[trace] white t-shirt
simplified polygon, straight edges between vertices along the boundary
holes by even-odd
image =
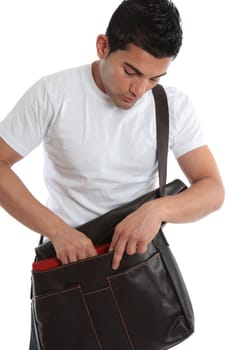
[[[47,206],[73,227],[77,226],[117,206],[149,191],[157,186],[156,137],[155,109],[152,91],[147,92],[130,110],[120,109],[114,105],[108,96],[99,90],[93,79],[90,64],[57,73],[43,78],[28,90],[5,119],[0,124],[0,137],[22,156],[26,156],[43,141],[45,158],[44,173],[44,180],[49,192]],[[199,119],[189,99],[183,94],[174,88],[166,87],[170,116],[170,123],[169,146],[176,158],[204,144]]]

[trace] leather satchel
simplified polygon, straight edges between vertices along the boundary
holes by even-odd
[[[57,259],[55,250],[51,242],[40,244],[36,249],[36,260],[33,265],[32,276],[32,310],[37,340],[38,350],[165,350],[177,345],[192,334],[194,330],[194,317],[190,298],[179,268],[162,231],[162,226],[144,254],[124,255],[118,270],[112,270],[112,264],[113,252],[103,249],[98,256],[85,259],[66,265],[61,265]],[[153,90],[156,105],[157,123],[157,141],[160,187],[93,220],[77,228],[91,238],[95,244],[104,248],[111,240],[116,225],[125,217],[149,200],[153,200],[164,195],[174,195],[186,189],[185,185],[181,180],[176,180],[166,185],[166,171],[168,140],[168,111],[166,95],[163,89],[160,85]]]

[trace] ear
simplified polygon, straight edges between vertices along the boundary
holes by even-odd
[[[98,54],[99,59],[103,59],[107,57],[109,52],[109,48],[108,39],[106,35],[98,35],[97,39],[96,40],[97,56]]]

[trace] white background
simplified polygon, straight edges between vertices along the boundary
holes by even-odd
[[[178,347],[183,350],[212,349],[233,349],[232,333],[233,291],[231,283],[232,277],[232,225],[230,220],[232,212],[232,190],[230,184],[232,177],[231,153],[232,85],[233,72],[232,35],[233,30],[231,4],[230,0],[188,0],[175,0],[183,19],[184,43],[179,56],[173,63],[168,75],[162,82],[175,86],[189,94],[201,116],[203,127],[210,147],[218,163],[226,189],[226,200],[221,210],[196,223],[181,225],[168,225],[165,231],[182,271],[192,299],[196,317],[196,333]],[[96,60],[95,41],[96,35],[104,32],[110,16],[118,4],[119,0],[78,1],[70,0],[0,0],[0,121],[7,114],[28,87],[41,77],[47,74]],[[0,256],[0,348],[6,350],[24,350],[28,348],[30,316],[30,269],[39,236],[19,224],[0,208],[0,231],[1,235]],[[46,199],[46,191],[42,179],[42,156],[40,147],[14,168],[36,197],[44,203]],[[183,177],[172,158],[169,168],[169,179]]]

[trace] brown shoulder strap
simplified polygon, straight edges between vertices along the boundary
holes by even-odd
[[[160,197],[164,196],[165,192],[166,181],[167,175],[167,161],[168,151],[169,129],[169,111],[167,97],[166,93],[164,89],[161,85],[158,85],[152,90],[155,101],[156,116],[157,138],[157,154],[156,154],[158,162],[159,181],[160,193]]]

